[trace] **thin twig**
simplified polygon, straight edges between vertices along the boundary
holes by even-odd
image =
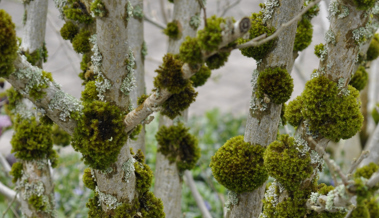
[[[189,187],[194,198],[198,207],[200,210],[203,216],[203,218],[212,218],[212,217],[209,211],[206,206],[202,197],[196,187],[196,185],[192,175],[190,171],[186,170],[185,173],[186,182]]]
[[[17,191],[16,194],[17,195],[15,195],[10,203],[6,209],[3,213],[3,214],[2,218],[5,218],[5,216],[7,212],[10,208],[12,204],[13,204],[17,197],[18,193]]]
[[[162,15],[165,23],[167,24],[168,22],[168,18],[167,11],[165,9],[165,1],[167,0],[160,0],[160,6]]]
[[[331,173],[333,168],[336,172],[337,172],[341,179],[344,185],[347,186],[349,183],[347,178],[340,168],[334,161],[330,159],[330,155],[329,154],[325,152],[324,148],[321,147],[313,138],[314,137],[309,137],[308,139],[311,143],[315,145],[315,150],[321,155],[331,171]]]
[[[144,15],[144,20],[163,30],[164,29],[166,28],[164,25],[154,20],[146,15]]]
[[[270,36],[266,38],[261,40],[257,40],[258,37],[251,40],[250,41],[243,44],[237,46],[238,49],[250,47],[254,47],[259,46],[279,36],[279,34],[287,28],[287,27],[300,20],[303,15],[310,9],[322,0],[316,0],[308,5],[304,10],[288,22],[281,25],[281,26],[275,33]]]
[[[359,157],[357,158],[359,159],[355,159],[352,164],[348,172],[348,174],[352,174],[354,171],[364,159],[368,157],[370,152],[366,150],[367,151],[363,151]]]
[[[346,218],[349,218],[351,215],[354,209],[350,209],[352,210],[349,210],[348,214],[344,217]]]
[[[11,169],[11,167],[7,161],[1,153],[0,154],[0,161],[2,165],[4,168],[5,172],[9,173]]]
[[[238,0],[233,3],[226,6],[223,11],[220,15],[220,17],[223,17],[227,12],[229,10],[239,4],[242,0]]]
[[[206,8],[204,4],[203,0],[198,0],[199,3],[201,8],[203,9],[204,17],[204,24],[206,28],[207,26],[207,17]]]

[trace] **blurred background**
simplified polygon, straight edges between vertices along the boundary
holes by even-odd
[[[222,217],[223,205],[225,198],[226,190],[215,181],[208,166],[212,155],[230,138],[244,133],[246,115],[248,111],[251,94],[251,75],[256,66],[255,60],[242,56],[239,50],[234,50],[225,66],[217,70],[212,71],[211,79],[203,86],[198,88],[198,94],[196,102],[192,104],[189,110],[189,125],[193,134],[198,136],[202,153],[202,157],[193,172],[197,187],[202,195],[207,206],[212,213],[213,217]],[[53,0],[49,0],[49,8],[47,18],[46,35],[45,39],[49,57],[47,62],[42,65],[45,71],[52,72],[55,81],[62,85],[63,90],[79,99],[83,88],[79,77],[81,56],[74,51],[69,41],[63,40],[59,32],[64,23],[60,18]],[[92,193],[82,185],[81,176],[85,166],[80,161],[80,155],[69,148],[65,148],[61,153],[60,165],[54,172],[58,217],[87,217],[85,204]],[[291,99],[301,94],[306,81],[310,79],[311,72],[318,67],[319,59],[314,54],[314,46],[324,42],[324,34],[329,27],[327,7],[328,1],[321,1],[319,15],[312,20],[313,27],[313,40],[311,45],[300,53],[291,75],[294,80],[295,87]],[[167,52],[168,38],[161,29],[145,21],[144,26],[144,36],[148,49],[148,54],[145,61],[145,77],[147,94],[153,87],[153,79],[156,75],[155,70],[161,63],[162,57]],[[207,16],[215,15],[234,16],[237,20],[260,10],[259,4],[264,0],[207,0]],[[165,16],[169,22],[174,6],[166,0],[144,0],[144,14],[158,23],[165,25]],[[351,162],[352,158],[358,156],[362,148],[359,138],[354,138],[332,146],[337,162],[343,166]],[[11,15],[16,26],[17,35],[22,37],[24,7],[21,0],[0,0],[0,9],[4,9]],[[369,70],[370,75],[367,90],[367,99],[364,103],[369,111],[373,109],[376,102],[379,102],[379,76],[377,75],[378,61],[374,61]],[[158,129],[157,118],[146,127],[147,147],[147,162],[154,171],[156,147],[154,135]],[[201,217],[189,190],[185,184],[182,205],[183,217]],[[1,133],[0,140],[0,153],[5,157],[9,156],[11,149],[10,140],[13,133],[12,129]],[[6,173],[0,170],[0,180],[7,185],[13,186],[9,177]],[[0,211],[4,211],[9,202],[0,195]],[[326,169],[321,177],[322,182],[331,183],[330,177]],[[369,131],[373,130],[375,125],[370,115],[367,119]],[[10,210],[7,215],[11,217],[17,217]],[[2,91],[10,87],[9,83],[4,85]],[[7,122],[0,118],[0,125]],[[289,126],[288,130],[293,132],[293,128]],[[281,127],[281,133],[286,131]]]

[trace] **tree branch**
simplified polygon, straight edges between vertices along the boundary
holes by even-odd
[[[11,199],[15,198],[16,194],[16,192],[3,184],[3,183],[0,182],[0,193],[10,200],[13,200]]]
[[[302,12],[297,15],[292,19],[290,21],[283,24],[281,26],[275,33],[264,39],[261,39],[261,36],[259,36],[255,38],[250,41],[243,44],[237,46],[238,50],[239,49],[250,47],[254,47],[259,46],[279,36],[279,34],[294,23],[299,21],[304,14],[322,0],[316,0],[308,5],[307,7],[302,10]]]
[[[152,24],[160,29],[162,29],[162,30],[166,28],[164,25],[154,20],[145,14],[144,16],[144,20],[150,23],[151,24]]]
[[[220,17],[223,17],[227,12],[229,10],[238,5],[242,0],[236,0],[236,1],[231,4],[230,4],[225,7],[220,15]]]
[[[2,154],[1,152],[0,155],[0,162],[2,166],[3,166],[6,173],[9,173],[11,169],[11,167],[7,161]]]
[[[348,172],[348,177],[350,177],[350,176],[355,170],[363,160],[369,156],[370,151],[363,151],[359,157],[357,158],[359,159],[355,159],[352,164]]]
[[[162,90],[158,90],[152,93],[149,98],[144,101],[142,105],[132,111],[125,116],[124,122],[126,126],[127,133],[139,124],[155,111],[159,111],[159,106],[163,104],[172,94],[165,89]],[[230,30],[223,35],[223,39],[219,46],[219,50],[230,43],[241,37],[250,29],[251,23],[249,18],[245,17],[235,23],[233,27],[229,28]],[[199,70],[199,66],[195,68],[191,67],[189,64],[185,63],[182,68],[183,76],[184,79],[188,79],[192,76]],[[218,52],[216,51],[214,52],[209,52],[207,53],[203,52],[203,60]]]

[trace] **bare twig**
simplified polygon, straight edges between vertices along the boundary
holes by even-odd
[[[212,217],[209,211],[206,206],[202,197],[198,191],[196,187],[195,182],[193,178],[192,174],[190,171],[186,170],[184,174],[185,176],[187,185],[188,185],[195,200],[197,205],[201,212],[203,216],[203,218],[212,218]]]
[[[226,5],[226,7],[225,7],[220,15],[220,17],[224,16],[227,12],[227,11],[231,9],[240,3],[242,0],[237,0],[231,4]]]
[[[162,16],[163,16],[164,22],[165,23],[167,24],[168,22],[168,18],[167,11],[165,9],[165,1],[167,0],[160,0],[160,5]]]
[[[144,20],[163,30],[164,29],[166,28],[164,25],[154,20],[148,16],[146,15],[144,15]]]
[[[334,161],[330,159],[330,155],[329,154],[325,152],[324,148],[323,148],[320,146],[318,144],[313,138],[314,137],[309,137],[308,139],[311,143],[315,145],[315,150],[321,155],[328,166],[331,172],[334,170],[336,171],[342,180],[343,183],[346,187],[349,183],[347,178],[340,168]]]
[[[18,194],[18,192],[17,192],[10,203],[9,204],[5,211],[3,213],[2,218],[5,218],[5,216],[8,211],[9,210],[16,199]]]
[[[379,171],[377,171],[377,172],[373,174],[367,182],[366,185],[370,188],[374,187],[375,185],[379,183]]]
[[[10,200],[12,199],[17,195],[15,191],[11,189],[2,183],[0,181],[0,193]]]
[[[355,159],[352,164],[348,172],[349,176],[350,178],[350,176],[363,160],[368,157],[368,156],[370,152],[368,151],[363,151],[359,157],[357,158],[359,159]]]
[[[6,173],[9,173],[11,169],[11,167],[7,161],[1,153],[0,154],[0,162],[4,168],[4,169]]]
[[[258,37],[251,40],[250,41],[243,44],[237,46],[238,49],[242,49],[243,48],[259,46],[279,36],[279,34],[287,28],[287,27],[300,20],[303,15],[310,9],[322,0],[316,0],[308,5],[307,7],[302,10],[302,12],[297,15],[292,19],[288,22],[281,25],[281,26],[275,33],[268,37],[264,39],[260,40],[257,39]]]
[[[204,4],[203,0],[198,0],[199,3],[201,8],[203,9],[204,17],[204,24],[206,28],[207,26],[207,17],[206,8]]]

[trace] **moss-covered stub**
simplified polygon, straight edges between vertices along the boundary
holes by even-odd
[[[1,32],[0,37],[0,77],[6,77],[12,73],[13,73],[15,69],[13,63],[13,62],[17,57],[17,52],[18,48],[16,34],[15,29],[15,25],[12,21],[11,17],[8,13],[1,9],[0,12],[0,28]]]
[[[161,114],[167,116],[172,119],[181,114],[181,112],[188,108],[192,102],[194,102],[197,95],[198,94],[191,85],[186,87],[185,87],[184,91],[181,92],[177,94],[174,94],[163,103],[162,106]]]
[[[290,99],[293,89],[293,81],[292,77],[288,74],[287,70],[282,68],[267,68],[262,72],[260,72],[257,83],[258,87],[257,93],[257,97],[263,98],[265,94],[276,104],[281,104],[285,102]]]
[[[122,146],[124,145],[127,139],[127,135],[124,130],[125,126],[123,123],[123,117],[124,115],[118,107],[110,103],[95,100],[91,102],[84,102],[83,114],[78,118],[76,127],[73,136],[72,145],[76,151],[82,152],[84,162],[93,168],[103,170],[109,167],[113,163],[115,162]]]
[[[201,49],[199,42],[197,38],[192,38],[189,36],[187,36],[183,42],[180,47],[179,56],[182,61],[189,64],[193,65],[198,64],[203,62],[203,57]]]
[[[252,191],[259,187],[267,180],[268,176],[267,172],[263,164],[263,159],[264,147],[259,145],[253,145],[247,142],[245,142],[243,136],[238,136],[230,139],[220,148],[218,150],[211,160],[210,166],[212,170],[213,175],[218,182],[230,190],[237,193],[248,192]]]
[[[363,90],[367,84],[368,82],[368,76],[369,76],[367,71],[366,71],[365,67],[361,65],[358,69],[354,74],[349,83],[352,86],[359,91]]]
[[[176,162],[177,166],[180,171],[188,170],[192,169],[195,165],[200,156],[200,150],[198,146],[198,142],[196,137],[188,133],[189,128],[186,128],[183,123],[179,122],[177,125],[169,126],[171,127],[162,126],[159,130],[155,136],[157,141],[160,146],[157,151],[166,156],[171,163]]]
[[[204,29],[198,31],[197,37],[199,41],[198,41],[201,48],[202,49],[208,51],[213,51],[218,49],[219,45],[222,41],[222,31],[221,24],[226,24],[226,20],[224,18],[220,17],[218,19],[215,15],[207,19],[207,24],[204,28]]]
[[[178,21],[175,20],[169,23],[168,22],[166,29],[163,30],[164,34],[165,34],[171,38],[172,39],[179,39],[181,37],[182,33],[182,29],[181,25],[179,21]]]
[[[267,37],[271,35],[275,32],[275,28],[269,27],[265,24],[263,22],[263,14],[264,13],[261,12],[257,13],[253,13],[251,17],[251,28],[249,31],[249,37],[247,38],[241,38],[236,41],[240,44],[246,43],[252,39],[267,33]],[[274,41],[276,40],[272,40],[260,46],[259,46],[240,49],[242,54],[245,56],[253,58],[256,60],[259,60],[265,57],[273,47],[274,45]]]

